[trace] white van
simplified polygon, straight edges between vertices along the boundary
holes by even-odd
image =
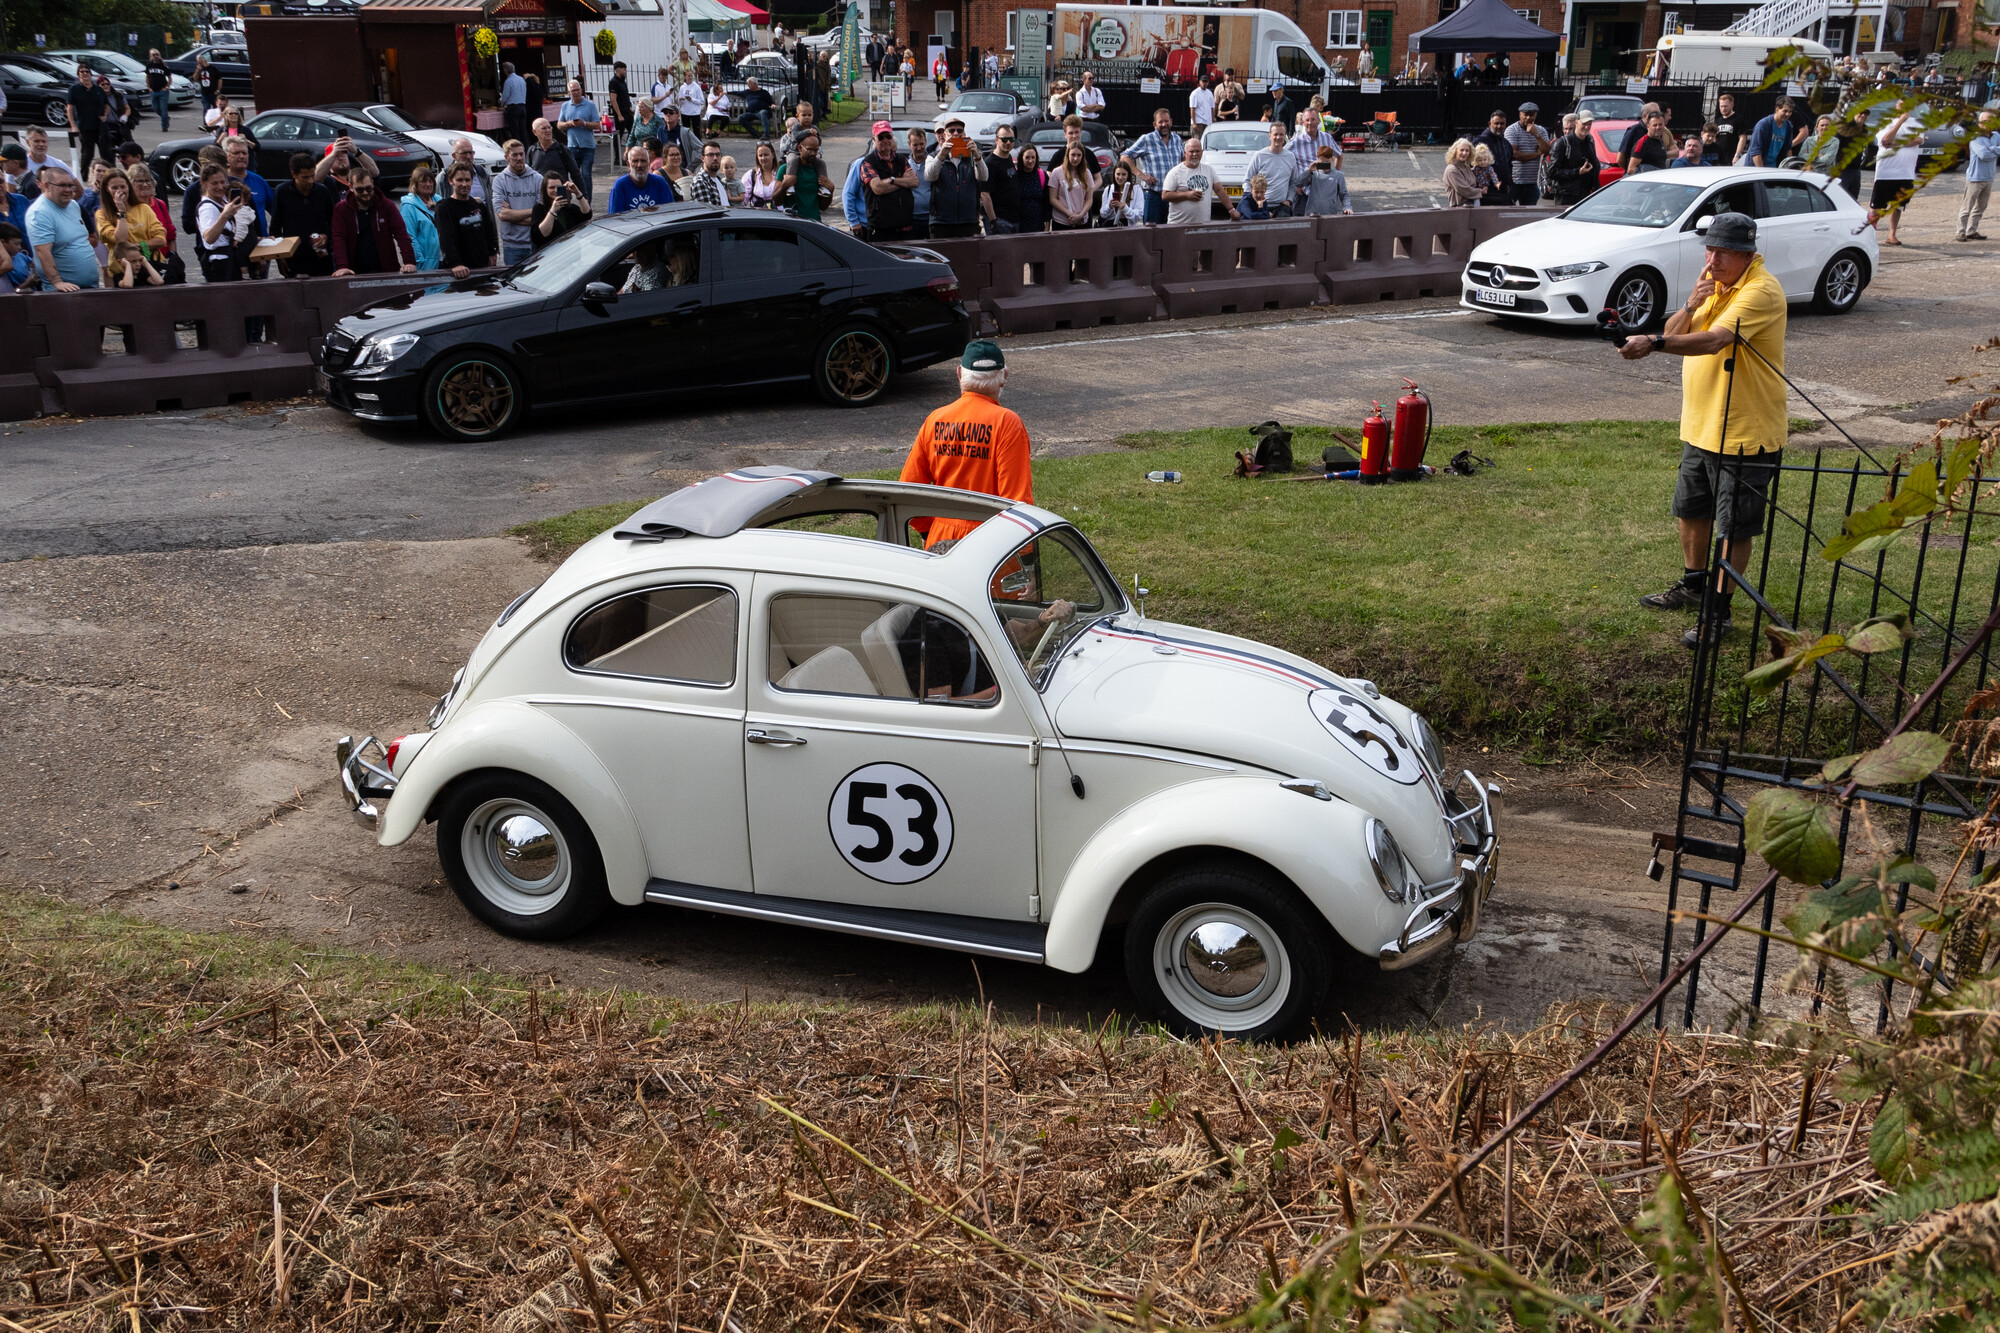
[[[1206,69],[1235,69],[1239,78],[1327,91],[1331,74],[1308,36],[1290,18],[1270,10],[1173,5],[1161,6],[1101,6],[1058,4],[1050,42],[1049,61],[1055,71],[1073,76],[1088,68],[1100,84],[1123,86],[1157,78],[1165,88],[1191,88]]]
[[[1816,61],[1832,62],[1832,51],[1820,43],[1796,37],[1685,31],[1660,37],[1647,77],[1671,77],[1678,80],[1716,79],[1722,81],[1762,80],[1768,73],[1772,53],[1786,47],[1797,48],[1797,54]]]

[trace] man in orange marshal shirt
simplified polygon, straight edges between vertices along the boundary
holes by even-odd
[[[967,344],[958,372],[961,395],[956,401],[933,412],[922,425],[900,474],[901,481],[945,486],[1033,503],[1029,437],[1020,416],[997,402],[1006,382],[1005,360],[997,343],[981,339]],[[926,549],[940,551],[979,525],[972,521],[938,517],[925,520]]]

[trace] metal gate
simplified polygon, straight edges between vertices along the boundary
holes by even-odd
[[[1968,697],[1991,679],[1990,616],[2000,604],[2000,502],[1990,474],[1976,475],[1956,511],[1942,513],[1884,550],[1831,563],[1821,553],[1849,515],[1897,492],[1916,456],[1862,446],[1829,420],[1826,443],[1811,452],[1788,447],[1772,488],[1764,532],[1741,574],[1726,574],[1735,591],[1735,633],[1693,651],[1678,816],[1673,834],[1655,834],[1654,878],[1666,875],[1668,916],[1660,957],[1660,980],[1714,928],[1708,920],[1675,918],[1676,910],[1699,917],[1735,912],[1746,889],[1742,815],[1749,798],[1771,785],[1810,790],[1827,760],[1875,747],[1969,644],[1977,648],[1912,725],[1949,734]],[[1992,800],[1994,782],[1955,762],[1912,787],[1857,791],[1836,826],[1851,869],[1874,851],[1915,855],[1942,845]],[[1683,1026],[1751,1027],[1771,1003],[1770,939],[1742,932],[1718,943],[1687,975],[1682,996],[1664,995],[1654,1013],[1657,1026],[1673,1011]],[[1827,634],[1896,611],[1910,615],[1917,635],[1897,652],[1822,658],[1771,695],[1755,695],[1742,682],[1747,671],[1773,657],[1765,626]],[[1746,915],[1768,931],[1797,887],[1778,883]],[[1793,1007],[1817,1011],[1826,994],[1823,969]],[[1883,1023],[1893,998],[1886,984],[1878,993],[1875,1023]],[[1712,995],[1701,992],[1702,966],[1710,969]],[[1765,879],[1759,862],[1750,866],[1752,888]],[[1976,874],[1988,856],[1978,851],[1968,865]],[[1899,910],[1910,892],[1906,882],[1898,887]],[[1721,564],[1718,542],[1710,571]]]

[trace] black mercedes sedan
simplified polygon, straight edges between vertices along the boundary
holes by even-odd
[[[959,356],[971,332],[956,278],[942,256],[918,247],[874,247],[818,224],[778,213],[681,203],[598,219],[509,269],[381,301],[339,321],[322,341],[321,372],[331,405],[374,423],[423,421],[453,441],[482,441],[501,435],[529,413],[585,406],[619,406],[667,396],[810,382],[831,405],[860,408],[880,400],[894,375]]]

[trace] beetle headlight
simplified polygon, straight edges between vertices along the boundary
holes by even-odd
[[[1371,817],[1365,824],[1365,838],[1370,862],[1379,886],[1390,901],[1400,903],[1406,901],[1410,877],[1407,864],[1393,835],[1382,821]]]
[[[378,368],[388,365],[414,347],[419,340],[418,335],[410,334],[393,334],[369,337],[363,344],[352,366],[354,370]]]
[[[1606,269],[1609,265],[1601,260],[1560,266],[1545,270],[1547,278],[1552,282],[1563,282]]]

